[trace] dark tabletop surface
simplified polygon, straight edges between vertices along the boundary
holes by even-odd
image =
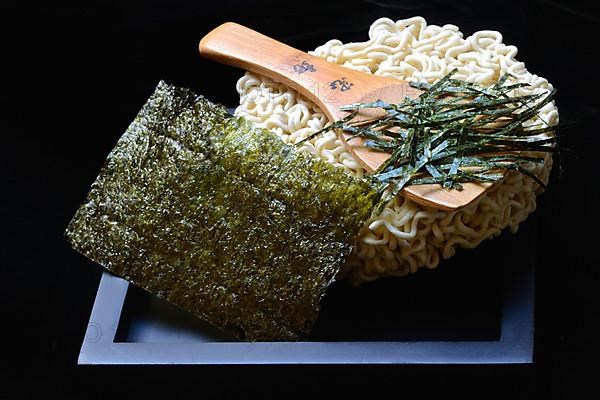
[[[4,145],[0,164],[5,188],[2,195],[2,287],[0,291],[1,323],[4,349],[0,358],[0,398],[112,398],[120,394],[183,398],[205,394],[235,398],[250,394],[286,396],[302,391],[315,396],[322,388],[331,394],[351,393],[365,396],[388,388],[399,396],[409,391],[468,394],[505,393],[524,398],[534,393],[575,398],[594,383],[594,349],[598,349],[598,312],[596,306],[599,280],[597,248],[598,184],[597,170],[599,68],[596,60],[599,16],[578,3],[546,1],[497,2],[460,1],[440,2],[376,0],[300,2],[222,0],[209,3],[187,1],[118,2],[114,1],[25,3],[4,1],[0,6],[4,90],[0,91],[0,124]],[[234,84],[242,72],[199,59],[196,42],[212,28],[228,20],[239,22],[298,48],[308,50],[335,36],[343,41],[365,41],[369,23],[382,16],[398,19],[416,15],[424,16],[430,24],[455,23],[466,35],[481,29],[501,30],[505,43],[515,44],[528,69],[552,82],[559,90],[557,102],[562,120],[573,125],[562,136],[562,146],[569,149],[554,172],[549,191],[540,198],[538,208],[536,292],[536,360],[533,366],[439,367],[320,367],[82,368],[75,365],[102,269],[70,250],[63,237],[64,228],[86,194],[105,157],[160,79],[190,88],[230,106],[238,102]]]

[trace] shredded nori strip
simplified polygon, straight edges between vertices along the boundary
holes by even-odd
[[[378,200],[377,191],[368,183],[354,178],[312,155],[301,153],[269,132],[253,126],[243,119],[231,117],[222,106],[216,105],[190,91],[161,82],[109,156],[85,201],[65,232],[73,248],[131,282],[247,340],[298,340],[306,337],[318,316],[320,300],[350,252],[356,235]]]
[[[546,154],[556,151],[557,127],[547,125],[539,116],[539,111],[547,104],[554,100],[556,90],[534,94],[511,96],[512,90],[529,85],[525,83],[506,84],[511,75],[506,73],[492,86],[487,87],[451,78],[458,70],[453,70],[435,84],[411,82],[411,86],[423,91],[416,99],[406,98],[398,104],[391,104],[381,100],[369,103],[350,104],[341,107],[348,115],[303,139],[298,145],[331,129],[339,129],[352,135],[351,139],[359,137],[365,139],[364,146],[374,151],[389,153],[390,157],[370,176],[383,195],[376,209],[376,214],[380,213],[388,202],[408,185],[440,183],[444,188],[461,190],[463,182],[496,182],[502,180],[506,171],[514,171],[524,174],[545,189],[545,183],[529,170],[533,164],[544,164]],[[353,122],[361,109],[383,109],[383,115],[367,121]],[[537,117],[540,123],[527,127],[526,122]]]

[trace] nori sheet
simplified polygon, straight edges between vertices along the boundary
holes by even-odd
[[[370,185],[354,178],[311,155],[301,153],[269,132],[228,114],[225,109],[188,90],[161,82],[110,154],[86,199],[67,228],[66,234],[73,248],[131,282],[247,340],[298,340],[307,337],[318,316],[320,300],[350,252],[357,232],[370,214],[379,195]]]

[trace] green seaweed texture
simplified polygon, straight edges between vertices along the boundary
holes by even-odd
[[[161,82],[110,154],[84,202],[68,226],[66,235],[74,249],[133,283],[247,340],[299,340],[306,338],[318,316],[320,301],[351,250],[354,238],[379,198],[376,190],[367,183],[354,178],[311,155],[299,152],[269,132],[254,126],[243,119],[231,117],[225,109],[188,90]]]

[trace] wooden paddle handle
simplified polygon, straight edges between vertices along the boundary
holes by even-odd
[[[199,44],[200,54],[204,57],[225,64],[247,70],[272,79],[291,87],[318,105],[329,102],[341,105],[345,103],[344,92],[339,90],[345,84],[344,74],[349,75],[354,71],[347,71],[336,65],[282,43],[241,25],[232,22],[228,22],[219,26],[203,37]],[[331,119],[336,120],[340,115],[327,115]]]

